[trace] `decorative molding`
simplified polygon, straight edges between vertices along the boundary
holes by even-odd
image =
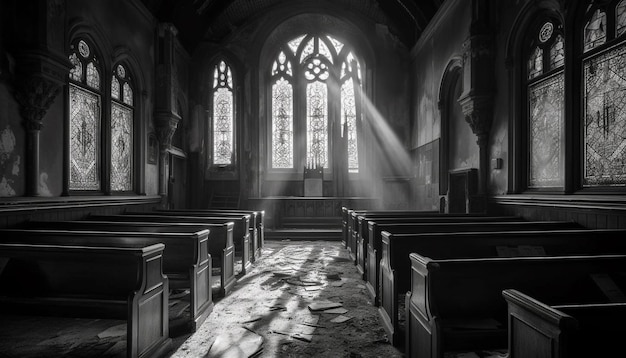
[[[52,52],[45,52],[38,50],[30,51],[18,52],[15,57],[17,65],[16,72],[16,87],[15,98],[21,107],[21,111],[27,130],[40,130],[43,117],[59,93],[71,68],[71,64],[68,59],[54,55]]]
[[[23,124],[28,131],[37,131],[41,129],[43,117],[45,116],[50,106],[60,92],[62,86],[57,82],[36,74],[34,74],[26,78],[18,81],[17,90],[15,94],[15,98],[21,107],[21,113],[24,119]]]
[[[180,120],[179,116],[173,113],[161,113],[156,115],[155,122],[155,127],[156,133],[160,144],[161,152],[166,151],[171,148],[172,140],[174,134],[178,126]]]
[[[479,146],[488,144],[486,142],[488,139],[493,119],[493,95],[487,95],[477,96],[472,94],[459,98],[459,102],[466,120],[470,126],[473,132],[478,138],[478,142]]]

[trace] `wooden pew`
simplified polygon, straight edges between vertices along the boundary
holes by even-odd
[[[0,257],[7,262],[0,274],[0,300],[4,308],[14,313],[19,310],[26,310],[28,314],[40,313],[57,314],[62,311],[80,316],[126,319],[127,323],[127,357],[159,357],[167,353],[171,346],[168,323],[168,279],[162,272],[164,244],[144,246],[136,245],[113,246],[52,244],[0,243]]]
[[[357,220],[357,224],[358,230],[355,237],[356,247],[356,255],[355,263],[359,271],[365,279],[366,275],[368,251],[368,245],[370,237],[369,226],[369,222],[377,222],[390,225],[394,224],[423,223],[439,223],[452,221],[467,222],[481,222],[494,221],[507,222],[524,221],[523,218],[515,216],[493,216],[458,214],[444,214],[409,217],[396,217],[377,214],[375,215],[358,215]],[[379,234],[375,234],[373,238],[377,241],[372,245],[374,249],[379,249],[381,241]]]
[[[346,248],[350,249],[350,245],[353,238],[358,230],[357,225],[357,217],[360,215],[387,215],[399,217],[412,217],[421,216],[440,215],[440,213],[436,211],[427,211],[405,210],[353,210],[347,209],[346,212],[346,240],[345,244]]]
[[[513,289],[507,289],[502,293],[508,305],[508,345],[510,358],[534,357],[541,358],[572,358],[595,357],[614,357],[623,356],[625,351],[623,339],[626,333],[624,322],[626,318],[626,302],[617,303],[600,300],[596,302],[582,302],[566,304],[547,304]]]
[[[170,288],[190,288],[190,315],[188,324],[193,332],[203,323],[212,311],[214,306],[211,289],[211,257],[208,252],[209,238],[209,230],[198,226],[185,228],[181,227],[170,228],[163,232],[146,232],[140,227],[133,230],[128,227],[119,227],[110,222],[99,224],[93,222],[86,225],[82,223],[73,224],[66,222],[59,222],[55,223],[43,222],[38,223],[32,222],[33,226],[39,226],[39,229],[8,229],[0,230],[1,242],[48,244],[46,243],[82,245],[88,244],[111,245],[150,245],[160,243],[166,245],[163,254],[163,272],[168,276]]]
[[[367,221],[369,220],[387,218],[401,219],[402,218],[409,219],[427,217],[425,218],[438,217],[484,217],[484,214],[445,214],[437,212],[427,211],[408,211],[393,210],[389,211],[361,212],[356,211],[351,213],[351,221],[349,224],[349,228],[350,234],[348,240],[348,250],[353,260],[357,263],[358,249],[357,244],[359,236],[363,233],[367,234]],[[360,216],[368,219],[362,219],[359,221]]]
[[[264,210],[250,210],[228,209],[177,209],[175,210],[169,209],[169,211],[175,211],[184,212],[193,211],[205,213],[216,213],[233,214],[237,214],[241,213],[254,215],[254,220],[258,235],[259,243],[259,248],[263,248],[264,242],[265,212]]]
[[[252,261],[261,256],[262,252],[263,239],[262,238],[264,229],[262,211],[232,210],[220,210],[198,209],[169,209],[167,210],[155,210],[156,213],[169,212],[177,213],[177,215],[186,215],[190,214],[197,215],[205,215],[209,216],[216,215],[230,215],[245,214],[250,215],[249,227],[250,239],[250,245],[251,259]]]
[[[210,230],[209,249],[213,265],[220,268],[220,295],[224,296],[229,293],[236,282],[235,271],[235,250],[233,240],[234,223],[230,222],[225,223],[221,222],[216,223],[211,220],[205,220],[194,217],[189,218],[173,217],[166,217],[154,215],[147,215],[143,216],[135,215],[90,215],[85,222],[112,222],[121,227],[140,227],[146,230],[157,230],[161,226],[195,226],[200,225],[209,230]]]
[[[255,254],[250,249],[250,235],[249,230],[250,214],[212,214],[209,216],[203,213],[187,213],[183,215],[182,213],[163,211],[158,213],[153,211],[151,212],[125,212],[124,215],[133,216],[140,216],[153,215],[163,217],[173,217],[181,219],[187,217],[201,218],[204,220],[215,223],[234,222],[234,229],[233,233],[235,250],[242,258],[242,274],[244,274],[250,269],[251,263],[255,259],[251,256]]]
[[[542,259],[553,256],[599,255],[611,253],[626,253],[626,243],[623,239],[626,230],[572,230],[537,231],[467,232],[422,234],[416,235],[383,233],[383,257],[381,261],[381,303],[379,313],[384,326],[393,341],[397,343],[400,336],[398,318],[398,297],[408,290],[407,299],[407,343],[421,342],[424,346],[425,333],[435,342],[441,339],[439,323],[435,318],[440,317],[442,313],[437,311],[440,304],[439,300],[455,301],[460,306],[471,306],[473,302],[452,286],[447,298],[441,298],[446,288],[436,281],[443,272],[437,270],[441,262],[462,261],[467,272],[450,271],[454,278],[445,278],[456,280],[455,287],[480,291],[485,288],[479,282],[484,278],[480,277],[469,279],[465,278],[471,273],[480,276],[489,266],[482,261],[502,261],[519,258],[500,257],[503,253],[507,255],[518,249],[517,253],[531,256],[545,255]],[[529,275],[524,277],[525,281],[534,282],[535,276]],[[406,252],[413,252],[410,262],[406,257]],[[440,351],[434,344],[428,350]],[[477,269],[471,267],[472,262],[478,262]],[[464,280],[472,281],[475,286],[467,285]],[[425,268],[417,269],[418,265],[427,265]],[[501,289],[517,287],[509,286]]]
[[[393,234],[422,233],[476,231],[488,232],[493,231],[500,231],[504,229],[513,230],[546,230],[569,229],[582,229],[579,225],[572,222],[562,221],[550,221],[528,222],[516,217],[485,217],[477,218],[459,217],[461,218],[436,218],[436,221],[426,219],[414,220],[410,222],[405,220],[381,219],[369,221],[367,247],[368,253],[364,270],[366,275],[366,286],[374,304],[379,305],[380,266],[382,239],[382,231],[387,231]],[[490,218],[494,221],[483,221]],[[505,221],[510,219],[518,221]]]

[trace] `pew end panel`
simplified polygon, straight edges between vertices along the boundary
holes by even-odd
[[[566,351],[569,345],[567,341],[572,338],[574,331],[578,329],[578,322],[572,317],[516,290],[507,289],[503,291],[503,295],[508,305],[508,337],[509,357],[513,358],[530,357],[545,358],[568,357],[575,352]]]
[[[433,357],[444,357],[444,352],[492,349],[501,349],[507,346],[507,326],[508,318],[506,301],[502,297],[502,290],[512,288],[527,292],[548,304],[555,302],[566,304],[594,304],[606,302],[608,297],[598,286],[593,277],[599,274],[622,272],[626,261],[626,255],[606,255],[456,259],[433,260],[414,254],[410,259],[415,268],[412,272],[415,283],[411,288],[411,299],[409,320],[422,316],[422,310],[426,310],[426,317],[431,318],[430,327],[422,327],[415,321],[406,325],[420,332],[410,332],[411,336],[431,335]],[[408,351],[415,350],[411,346]]]
[[[549,305],[515,289],[507,289],[502,293],[508,305],[508,324],[509,356],[515,358],[531,356],[543,358],[588,357],[610,357],[621,356],[626,350],[623,345],[623,337],[626,332],[623,323],[626,318],[626,302],[587,303],[560,305]]]

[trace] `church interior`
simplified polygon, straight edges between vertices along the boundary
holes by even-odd
[[[67,317],[114,318],[122,328],[123,344],[63,353],[68,356],[187,357],[525,357],[590,357],[625,352],[619,344],[625,328],[614,328],[626,311],[626,0],[32,0],[0,1],[0,317],[11,323],[0,330],[0,357],[46,356],[45,350],[10,351],[13,341],[36,347],[40,333],[25,324],[91,330]],[[307,320],[309,329],[330,329],[326,343],[316,333],[287,333],[259,324],[256,331],[248,326],[233,339],[233,325],[268,300],[271,292],[282,305],[269,307]],[[331,324],[327,313],[310,322],[311,313],[340,309],[339,300],[355,314],[341,326]],[[292,313],[284,298],[289,292],[303,300]],[[172,318],[182,294],[183,316]],[[183,334],[173,320],[183,320]],[[242,311],[229,318],[233,306]]]

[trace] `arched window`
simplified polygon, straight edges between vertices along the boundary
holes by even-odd
[[[111,83],[111,136],[110,183],[112,191],[129,191],[133,189],[133,125],[134,111],[133,88],[131,82],[131,77],[126,68],[122,63],[114,67]]]
[[[526,51],[527,121],[528,145],[529,149],[528,164],[528,188],[539,188],[562,187],[564,183],[564,151],[563,147],[564,129],[564,65],[565,59],[563,30],[561,24],[554,18],[545,18],[539,22],[528,38]]]
[[[102,168],[100,148],[101,128],[101,103],[102,99],[101,78],[102,71],[98,57],[95,52],[94,46],[86,39],[79,38],[72,43],[69,59],[73,66],[69,74],[69,151],[70,157],[69,190],[101,190],[101,172]]]
[[[626,0],[621,1],[597,2],[587,8],[584,26],[581,29],[583,42],[582,47],[583,51],[582,68],[583,72],[581,97],[583,102],[582,125],[583,165],[582,187],[618,186],[626,184],[626,39]]]
[[[332,156],[331,150],[347,150],[349,172],[358,172],[357,128],[361,122],[360,97],[362,87],[361,66],[352,49],[332,36],[305,34],[292,39],[279,48],[272,63],[270,82],[271,102],[270,167],[277,170],[286,169],[294,170],[303,166],[319,166],[330,169]],[[340,124],[334,129],[340,132],[344,144],[331,142],[332,123]]]
[[[212,144],[213,152],[211,165],[229,165],[234,164],[234,124],[235,102],[233,86],[233,74],[230,67],[225,60],[220,60],[214,68],[213,73],[213,80],[211,96],[212,104]]]

